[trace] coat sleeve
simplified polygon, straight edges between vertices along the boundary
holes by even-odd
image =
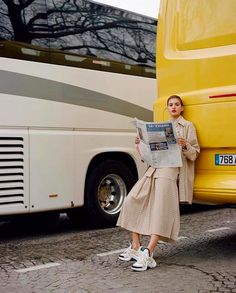
[[[190,122],[187,127],[186,132],[186,138],[187,144],[186,142],[187,148],[185,149],[183,149],[183,155],[188,159],[192,161],[195,161],[197,157],[200,152],[200,148],[199,146],[197,137],[195,128],[191,122]]]

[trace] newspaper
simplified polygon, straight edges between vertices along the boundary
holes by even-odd
[[[135,118],[135,120],[131,122],[135,125],[138,135],[140,139],[139,150],[141,156],[144,161],[150,165],[156,168],[171,167],[181,167],[182,165],[181,149],[177,142],[177,138],[172,122],[157,123],[153,122],[147,122]]]

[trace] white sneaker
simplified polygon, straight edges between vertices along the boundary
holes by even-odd
[[[120,254],[118,258],[123,261],[137,260],[135,261],[137,261],[141,254],[141,248],[143,247],[141,247],[137,250],[132,249],[132,245],[130,243],[130,245],[124,252]]]
[[[157,266],[156,262],[153,258],[153,253],[150,257],[149,254],[149,250],[146,248],[145,248],[142,250],[141,248],[140,253],[141,251],[140,256],[136,262],[131,266],[131,269],[135,271],[144,271],[148,269],[149,268],[155,268]]]

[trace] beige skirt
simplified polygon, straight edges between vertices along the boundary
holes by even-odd
[[[150,235],[154,234],[160,236],[160,240],[171,242],[172,241],[176,241],[179,233],[180,225],[179,200],[178,196],[177,179],[179,171],[179,168],[169,168],[155,169],[150,167],[145,174],[133,187],[125,200],[116,226],[120,226],[130,231],[145,235]]]

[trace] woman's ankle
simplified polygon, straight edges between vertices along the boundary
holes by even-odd
[[[132,243],[132,249],[137,250],[135,251],[139,250],[140,246],[141,246],[140,243]]]

